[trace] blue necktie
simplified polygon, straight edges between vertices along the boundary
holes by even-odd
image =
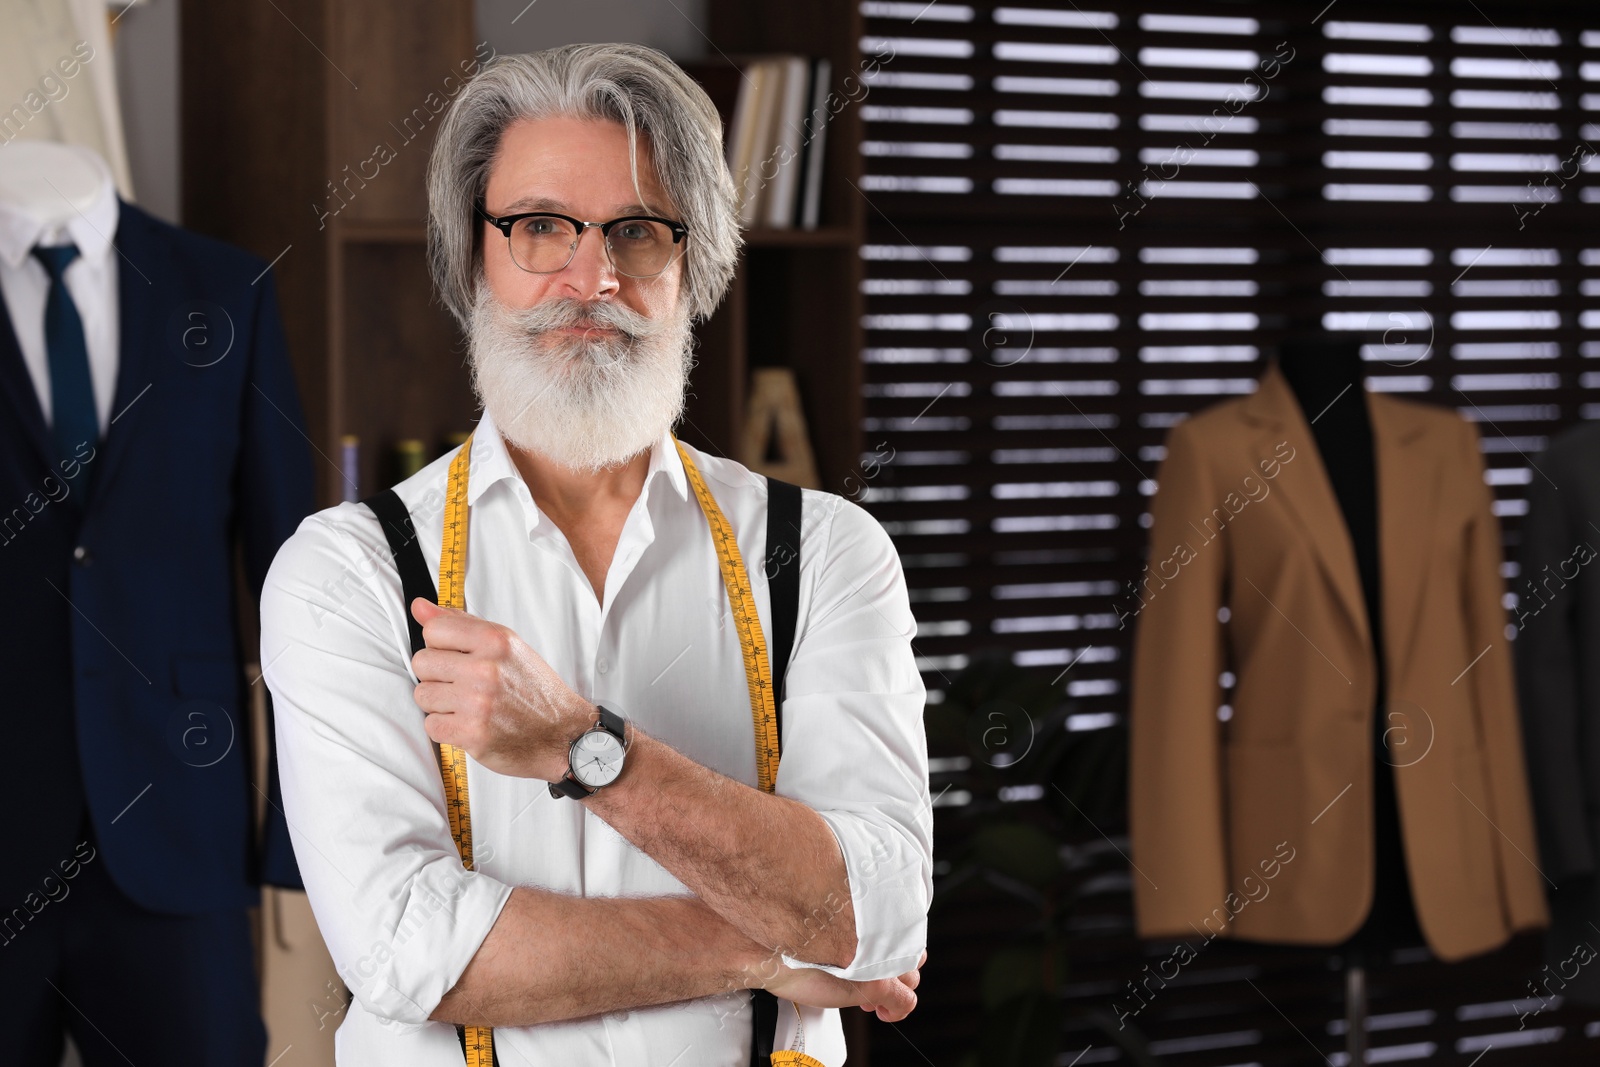
[[[32,251],[50,275],[51,283],[45,310],[45,336],[50,374],[53,435],[59,459],[79,461],[79,476],[74,487],[86,494],[89,483],[89,466],[80,461],[87,450],[79,447],[85,444],[92,446],[99,440],[99,426],[91,380],[87,347],[81,318],[63,279],[68,265],[80,254],[76,246],[69,244],[64,246],[35,247]],[[55,472],[62,478],[73,465],[68,463]]]

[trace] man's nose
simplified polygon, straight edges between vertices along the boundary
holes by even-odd
[[[605,238],[598,228],[587,227],[578,236],[573,258],[561,274],[561,281],[573,291],[577,299],[588,301],[602,293],[614,291],[620,286],[605,245]]]

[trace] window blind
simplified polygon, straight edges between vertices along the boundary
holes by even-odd
[[[865,202],[864,453],[852,491],[897,541],[919,626],[915,647],[932,702],[979,650],[994,649],[1053,678],[1070,705],[1069,731],[1118,728],[1125,709],[1133,600],[1167,430],[1191,412],[1252,390],[1264,356],[1301,320],[1359,339],[1371,387],[1456,409],[1478,424],[1497,512],[1512,551],[1539,451],[1567,424],[1600,417],[1600,248],[1593,178],[1600,139],[1600,9],[1545,3],[1280,4],[974,3],[866,1],[862,54],[880,56],[862,103]],[[1523,1063],[1590,1063],[1600,1026],[1576,1008],[1545,1006],[1534,1026],[1518,1027],[1524,984],[1540,964],[1525,941],[1517,953],[1447,967],[1412,949],[1372,966],[1373,1060],[1472,1063],[1490,1047]],[[1340,977],[1324,952],[1253,954],[1247,945],[1225,947],[1137,1021],[1164,1064],[1308,1063],[1307,1036],[1341,1063]],[[1071,979],[1063,989],[1072,1064],[1122,1058],[1084,1019],[1109,1009],[1150,954],[1132,935],[1125,839],[1112,824],[1073,848],[1084,868]],[[973,982],[1003,923],[999,912],[936,923],[936,948]],[[971,1012],[908,1019],[905,1045],[873,1050],[888,1062],[924,1063],[916,1051],[965,1047]],[[955,758],[935,761],[936,807],[1037,798],[1041,790],[1015,785],[1012,797],[974,798]],[[957,847],[964,824],[940,818],[941,848]],[[1522,584],[1507,553],[1508,608]]]
[[[1261,356],[1300,314],[1361,339],[1372,387],[1454,407],[1480,424],[1498,511],[1513,537],[1536,454],[1564,423],[1600,416],[1600,240],[1593,233],[1600,93],[1600,29],[1586,30],[1582,7],[1334,4],[1326,11],[1268,4],[1184,4],[1163,15],[1129,5],[896,3],[866,2],[863,53],[889,56],[866,81],[863,196],[867,199],[864,440],[859,497],[897,538],[919,620],[918,650],[933,697],[976,647],[1003,647],[1019,665],[1065,670],[1064,690],[1091,711],[1117,712],[1123,704],[1130,627],[1123,626],[1167,429],[1192,411],[1252,389]]]

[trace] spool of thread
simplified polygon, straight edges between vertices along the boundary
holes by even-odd
[[[357,501],[361,499],[359,470],[360,440],[358,435],[346,434],[341,437],[340,443],[341,499],[345,501]]]
[[[398,478],[402,481],[417,473],[426,465],[425,444],[421,439],[402,439],[395,444]]]

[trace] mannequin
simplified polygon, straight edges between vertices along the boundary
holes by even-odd
[[[1288,338],[1279,348],[1279,366],[1307,419],[1351,538],[1374,647],[1383,648],[1379,570],[1377,492],[1373,433],[1365,394],[1359,342],[1323,333],[1301,333]],[[1394,781],[1394,763],[1401,758],[1386,741],[1385,664],[1379,654],[1373,723],[1375,856],[1373,905],[1364,923],[1344,946],[1347,1000],[1347,1040],[1351,1063],[1362,1063],[1365,1043],[1365,958],[1389,946],[1421,943],[1405,864]]]
[[[1545,477],[1534,477],[1528,491],[1529,507],[1520,534],[1516,655],[1528,763],[1537,771],[1532,783],[1540,836],[1540,863],[1551,884],[1546,890],[1553,921],[1545,939],[1545,963],[1530,991],[1540,1009],[1553,993],[1569,1005],[1600,1006],[1600,968],[1582,965],[1600,944],[1600,878],[1597,874],[1600,778],[1595,720],[1600,684],[1600,591],[1594,564],[1600,537],[1600,423],[1587,422],[1560,433],[1534,462]]]
[[[109,172],[109,167],[97,154],[86,148],[43,141],[19,140],[8,145],[0,161],[0,199],[54,230],[91,205]]]
[[[1150,512],[1148,557],[1132,589],[1137,617],[1129,685],[1129,824],[1136,928],[1144,938],[1226,937],[1260,946],[1327,946],[1346,972],[1349,1063],[1365,1061],[1365,962],[1371,953],[1423,943],[1441,961],[1463,960],[1499,949],[1517,934],[1549,924],[1543,880],[1528,858],[1537,852],[1506,623],[1500,530],[1476,426],[1451,409],[1364,389],[1359,335],[1325,333],[1327,265],[1290,242],[1264,291],[1282,358],[1270,361],[1253,392],[1200,409],[1171,427]]]
[[[19,611],[0,621],[0,646],[29,670],[13,673],[17,702],[37,711],[29,730],[39,755],[0,779],[0,802],[29,813],[0,858],[0,896],[23,902],[46,870],[71,879],[71,904],[26,909],[28,933],[7,938],[0,969],[0,1061],[58,1057],[64,1030],[89,1063],[118,1058],[124,1048],[147,1061],[264,1062],[267,1051],[250,909],[260,904],[262,884],[301,887],[282,807],[270,728],[252,745],[239,607],[258,594],[276,551],[314,507],[312,455],[279,319],[276,282],[265,259],[169,224],[116,196],[109,166],[86,147],[18,140],[0,148],[0,492],[11,510],[0,559],[0,580],[20,598]],[[233,358],[199,365],[178,335],[195,309],[219,322],[252,323],[235,338]],[[264,823],[250,807],[255,766],[263,766]],[[181,1029],[165,1018],[176,993],[190,1010]],[[70,990],[79,1013],[63,1010],[47,980]],[[72,944],[120,946],[116,953],[76,950]]]
[[[43,271],[26,261],[16,262],[16,243],[24,233],[28,243],[45,246],[74,245],[79,249],[66,285],[79,319],[87,351],[92,405],[98,423],[94,442],[88,441],[88,425],[72,432],[84,434],[84,454],[105,437],[113,411],[123,339],[119,329],[120,264],[114,251],[106,246],[117,241],[119,209],[110,167],[98,154],[85,146],[18,140],[0,154],[0,207],[6,215],[5,265],[0,266],[0,285],[33,389],[37,391],[48,423],[55,426],[54,390],[47,360],[43,315],[47,282]],[[90,481],[75,469],[63,481],[63,510],[81,517]]]
[[[1361,390],[1355,345],[1347,343],[1344,358],[1297,360],[1297,345],[1287,346],[1300,393],[1274,362],[1253,393],[1213,404],[1172,425],[1150,513],[1149,553],[1128,616],[1137,613],[1129,691],[1129,820],[1136,929],[1146,939],[1230,938],[1259,945],[1321,945],[1336,952],[1351,978],[1352,1042],[1363,1035],[1356,948],[1405,942],[1385,920],[1395,874],[1406,880],[1429,952],[1447,962],[1485,954],[1548,922],[1526,774],[1505,613],[1500,531],[1474,425],[1447,408]],[[1404,864],[1378,860],[1379,794],[1390,778],[1405,831]],[[1382,621],[1382,647],[1375,644],[1369,615]],[[1425,736],[1406,735],[1408,708]],[[1380,691],[1385,722],[1374,721]]]

